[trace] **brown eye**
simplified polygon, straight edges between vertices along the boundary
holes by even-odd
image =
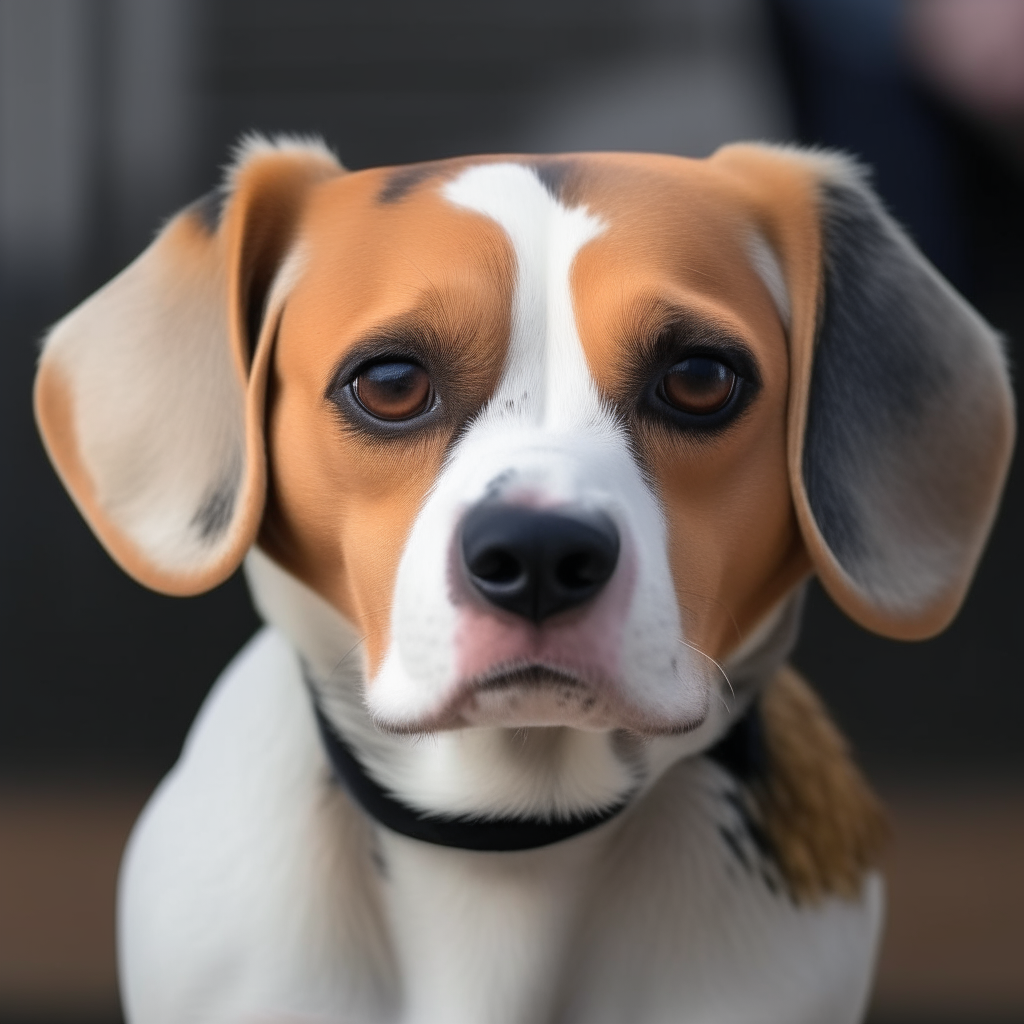
[[[736,374],[727,366],[715,359],[696,356],[685,359],[671,368],[662,380],[662,393],[667,402],[680,411],[696,416],[706,416],[717,412],[726,406],[733,394],[736,384]]]
[[[433,393],[430,378],[423,368],[414,363],[397,361],[379,363],[366,368],[352,381],[352,390],[361,406],[373,416],[380,419],[394,421],[409,419],[427,410],[432,403]]]

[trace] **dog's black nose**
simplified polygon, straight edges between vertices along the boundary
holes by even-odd
[[[596,595],[613,574],[619,553],[619,534],[612,520],[602,513],[571,514],[489,502],[478,505],[467,514],[462,525],[462,551],[468,576],[475,589],[493,605],[538,623],[558,613],[580,605]]]

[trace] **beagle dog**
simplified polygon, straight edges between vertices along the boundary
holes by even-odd
[[[706,160],[635,154],[476,157],[349,173],[315,140],[244,141],[222,189],[177,214],[136,262],[51,329],[41,357],[34,398],[51,461],[101,542],[134,579],[166,594],[193,595],[218,585],[242,563],[265,626],[224,672],[129,842],[119,889],[120,972],[130,1024],[297,1021],[378,1024],[853,1024],[865,1011],[883,914],[880,809],[818,700],[785,662],[797,632],[803,584],[812,573],[853,620],[890,638],[921,639],[944,629],[961,603],[995,514],[1015,431],[1006,362],[998,337],[921,256],[869,189],[863,170],[842,155],[756,145],[728,145]]]

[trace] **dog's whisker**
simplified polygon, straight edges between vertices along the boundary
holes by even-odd
[[[742,635],[735,617],[729,606],[719,599],[702,593],[701,592],[684,588],[677,588],[678,593],[691,595],[701,600],[714,605],[721,609],[727,615],[735,633],[737,641],[742,641]],[[683,605],[685,611],[693,613],[693,609]]]
[[[728,674],[719,662],[696,646],[679,637],[678,642],[689,648],[703,657],[713,664],[721,674],[726,684],[729,688],[731,694],[735,699],[735,691]]]
[[[328,678],[332,681],[338,676],[342,668],[350,657],[361,647],[367,638],[367,635],[363,634],[352,646],[338,661],[331,670]]]
[[[723,707],[727,714],[731,713],[733,709],[722,692],[718,691],[714,694],[721,703],[722,703]]]

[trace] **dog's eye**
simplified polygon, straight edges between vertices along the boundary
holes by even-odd
[[[433,390],[429,376],[423,368],[412,362],[396,361],[378,363],[364,369],[352,382],[352,391],[361,406],[371,415],[381,420],[400,421],[415,417],[430,408],[433,400]]]
[[[663,377],[659,389],[664,400],[675,409],[694,416],[708,416],[720,411],[728,404],[736,388],[737,377],[734,371],[718,360],[702,356],[692,356],[674,365]]]

